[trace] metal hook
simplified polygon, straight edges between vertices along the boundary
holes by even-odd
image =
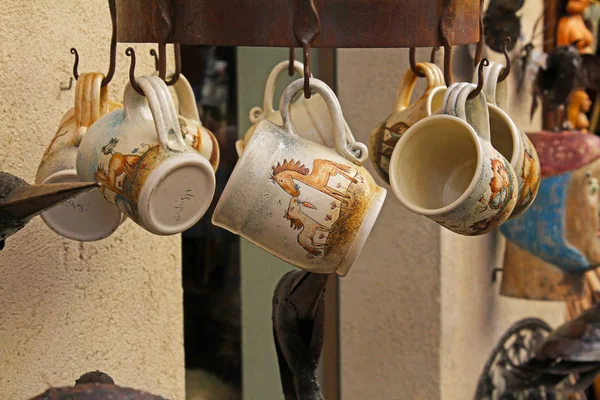
[[[159,56],[158,73],[160,78],[164,81],[165,81],[166,75],[166,43],[163,42],[158,44],[158,52]]]
[[[129,77],[130,83],[134,90],[139,94],[143,96],[146,96],[141,88],[137,83],[135,79],[135,75],[136,57],[134,49],[132,47],[128,47],[125,52],[127,56],[131,57],[131,63],[129,73]]]
[[[72,89],[73,83],[73,77],[71,77],[70,76],[68,85],[61,83],[60,84],[60,90],[63,91],[68,91]]]
[[[444,48],[444,78],[448,88],[452,83],[452,43],[451,38],[454,34],[454,26],[456,18],[456,0],[445,0],[445,6],[440,21],[440,34]]]
[[[168,85],[166,86],[171,86],[175,84],[178,80],[181,74],[181,55],[180,44],[174,44],[175,67],[175,71],[170,80],[164,82]]]
[[[482,58],[484,42],[484,37],[483,14],[483,4],[484,0],[480,0],[480,16],[479,23],[480,35],[480,39],[478,43],[477,44],[476,50],[474,58],[474,67],[477,67]]]
[[[116,69],[116,61],[117,41],[116,36],[117,32],[116,19],[116,9],[115,0],[109,0],[109,5],[111,17],[112,25],[112,32],[110,50],[110,58],[109,69],[103,80],[102,79],[101,87],[104,87],[109,84],[113,77]],[[79,78],[78,68],[79,60],[79,56],[78,52],[75,48],[71,48],[70,52],[75,55],[75,60],[73,68],[73,75],[76,80]]]
[[[304,95],[306,99],[311,99],[310,78],[311,74],[310,57],[310,45],[303,45],[303,51],[304,73]]]
[[[294,75],[295,71],[294,67],[295,57],[295,49],[294,47],[290,47],[289,50],[289,59],[288,70],[288,74],[290,77]]]
[[[310,51],[311,45],[321,32],[321,23],[313,0],[297,0],[297,6],[293,21],[293,29],[296,39],[302,44],[303,50],[304,72],[304,95],[307,100],[311,97],[310,82],[311,71],[310,64]]]
[[[159,67],[159,62],[158,55],[155,49],[150,49],[150,55],[154,57],[155,69],[157,72]]]
[[[508,35],[505,39],[505,45],[503,49],[503,51],[505,58],[506,62],[506,66],[498,78],[498,82],[502,82],[503,81],[509,76],[511,69],[511,59],[507,49],[511,42],[510,36],[509,38]]]
[[[409,52],[409,59],[410,67],[413,73],[418,77],[424,77],[426,76],[424,72],[417,69],[416,63],[415,59],[416,49],[415,47],[410,47]]]
[[[73,75],[76,81],[79,77],[78,69],[79,61],[79,55],[77,50],[74,47],[70,49],[70,53],[74,55],[75,57],[73,68]]]
[[[483,77],[483,69],[484,67],[489,65],[489,62],[487,58],[483,58],[481,62],[479,63],[478,78],[477,88],[470,93],[469,94],[467,98],[471,100],[477,97],[480,93],[482,91],[484,78]]]
[[[434,46],[432,49],[430,58],[430,62],[433,64],[435,64],[436,60],[436,55],[437,51],[439,51],[440,46]]]

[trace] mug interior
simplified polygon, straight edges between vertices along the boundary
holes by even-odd
[[[403,203],[416,212],[423,214],[438,212],[445,208],[451,208],[469,194],[479,171],[479,143],[475,133],[466,123],[454,117],[444,116],[433,116],[418,122],[405,133],[395,151],[390,164],[390,180],[395,193]]]
[[[447,88],[443,86],[434,88],[429,96],[427,105],[428,109],[428,115],[431,115],[443,107],[443,99],[446,92]]]
[[[515,143],[518,143],[518,132],[516,127],[513,122],[508,120],[509,117],[501,110],[498,107],[488,104],[491,135],[491,142],[493,147],[499,152],[512,164],[518,157],[518,149]]]

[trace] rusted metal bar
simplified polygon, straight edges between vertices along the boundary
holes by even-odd
[[[224,8],[222,0],[116,0],[117,12],[117,38],[119,42],[138,43],[175,43],[195,45],[302,47],[293,32],[293,21],[296,3],[289,0],[263,0],[258,8],[256,0],[230,0]],[[313,0],[322,23],[322,31],[311,47],[360,48],[399,47],[428,47],[442,44],[438,28],[444,7],[445,0]],[[480,0],[462,0],[455,3],[455,29],[452,33],[452,40],[455,45],[473,43],[479,40],[479,30]]]

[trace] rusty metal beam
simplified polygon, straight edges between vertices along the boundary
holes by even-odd
[[[119,42],[132,42],[174,43],[198,45],[296,47],[302,47],[294,35],[293,21],[297,6],[294,0],[263,0],[258,3],[253,0],[116,0],[117,12],[117,38]],[[394,47],[421,47],[441,45],[439,26],[445,0],[314,0],[322,25],[322,31],[312,47],[361,48]],[[462,0],[456,2],[456,18],[454,22],[453,45],[478,42],[479,35],[480,0]]]

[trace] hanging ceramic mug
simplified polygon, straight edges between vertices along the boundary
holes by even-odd
[[[389,184],[389,162],[396,143],[405,131],[416,122],[430,115],[441,107],[446,88],[443,74],[437,65],[430,63],[418,63],[415,68],[425,74],[427,86],[423,94],[418,100],[411,104],[410,100],[418,77],[411,68],[407,69],[398,90],[392,112],[385,121],[378,126],[369,136],[369,154],[376,171]]]
[[[483,88],[488,105],[491,139],[492,144],[511,164],[517,176],[518,184],[518,193],[517,204],[510,218],[520,215],[533,203],[537,195],[541,180],[541,169],[538,155],[530,140],[516,125],[509,115],[504,111],[508,105],[507,81],[497,82],[504,69],[504,64],[491,61],[488,66],[484,67]],[[477,76],[474,81],[477,83]]]
[[[187,79],[181,73],[178,79],[173,86],[175,92],[178,100],[179,110],[179,123],[184,140],[188,146],[192,147],[208,160],[216,172],[220,157],[219,146],[214,134],[203,126],[199,116],[198,110],[193,90]]]
[[[303,89],[304,81],[300,79],[290,84],[283,93],[280,107],[283,124],[279,126],[268,120],[259,121],[253,136],[233,172],[216,207],[213,217],[214,224],[242,236],[285,261],[312,272],[346,274],[354,263],[369,234],[385,199],[386,190],[376,185],[373,179],[361,164],[367,159],[367,147],[359,142],[348,143],[343,117],[339,103],[332,90],[319,79],[310,79],[310,87],[321,95],[328,107],[332,121],[335,149],[329,148],[302,138],[295,132],[291,117],[292,99]]]
[[[169,235],[179,233],[191,227],[203,216],[210,204],[215,190],[215,177],[212,165],[195,150],[186,146],[181,133],[177,113],[167,86],[158,76],[147,76],[135,78],[146,96],[139,95],[129,83],[125,90],[123,110],[113,111],[97,121],[82,140],[77,159],[77,172],[81,179],[99,182],[105,197],[138,224],[150,232],[161,235]]]
[[[302,137],[313,142],[329,147],[333,146],[332,126],[326,101],[316,92],[309,100],[301,96],[292,105],[292,115],[296,132]],[[259,122],[266,119],[278,125],[282,123],[280,111],[274,109],[273,102],[277,78],[283,71],[288,71],[289,61],[282,61],[274,67],[268,77],[265,89],[263,107],[255,107],[250,110],[249,119],[253,124],[247,131],[243,138],[236,142],[236,151],[240,157],[248,142],[251,138]],[[303,76],[303,63],[294,60],[294,70]],[[348,141],[353,143],[354,139],[350,129],[344,120]]]
[[[84,73],[79,76],[75,89],[75,105],[64,116],[60,122],[58,130],[44,153],[36,175],[35,184],[80,182],[76,168],[77,152],[82,139],[91,125],[98,119],[108,112],[121,107],[121,105],[109,101],[108,86],[100,87],[105,75],[98,73]],[[119,227],[126,217],[103,197],[98,188],[64,202],[42,213],[41,218],[52,230],[65,238],[82,241],[91,241],[103,239],[109,236]]]
[[[448,88],[443,101],[442,114],[428,117],[418,122],[406,131],[396,145],[390,163],[390,183],[398,199],[411,211],[426,216],[452,231],[464,235],[479,235],[495,230],[507,220],[515,208],[517,196],[517,179],[511,164],[491,145],[490,138],[488,110],[484,94],[480,93],[472,100],[467,97],[477,86],[473,84],[455,83]]]

